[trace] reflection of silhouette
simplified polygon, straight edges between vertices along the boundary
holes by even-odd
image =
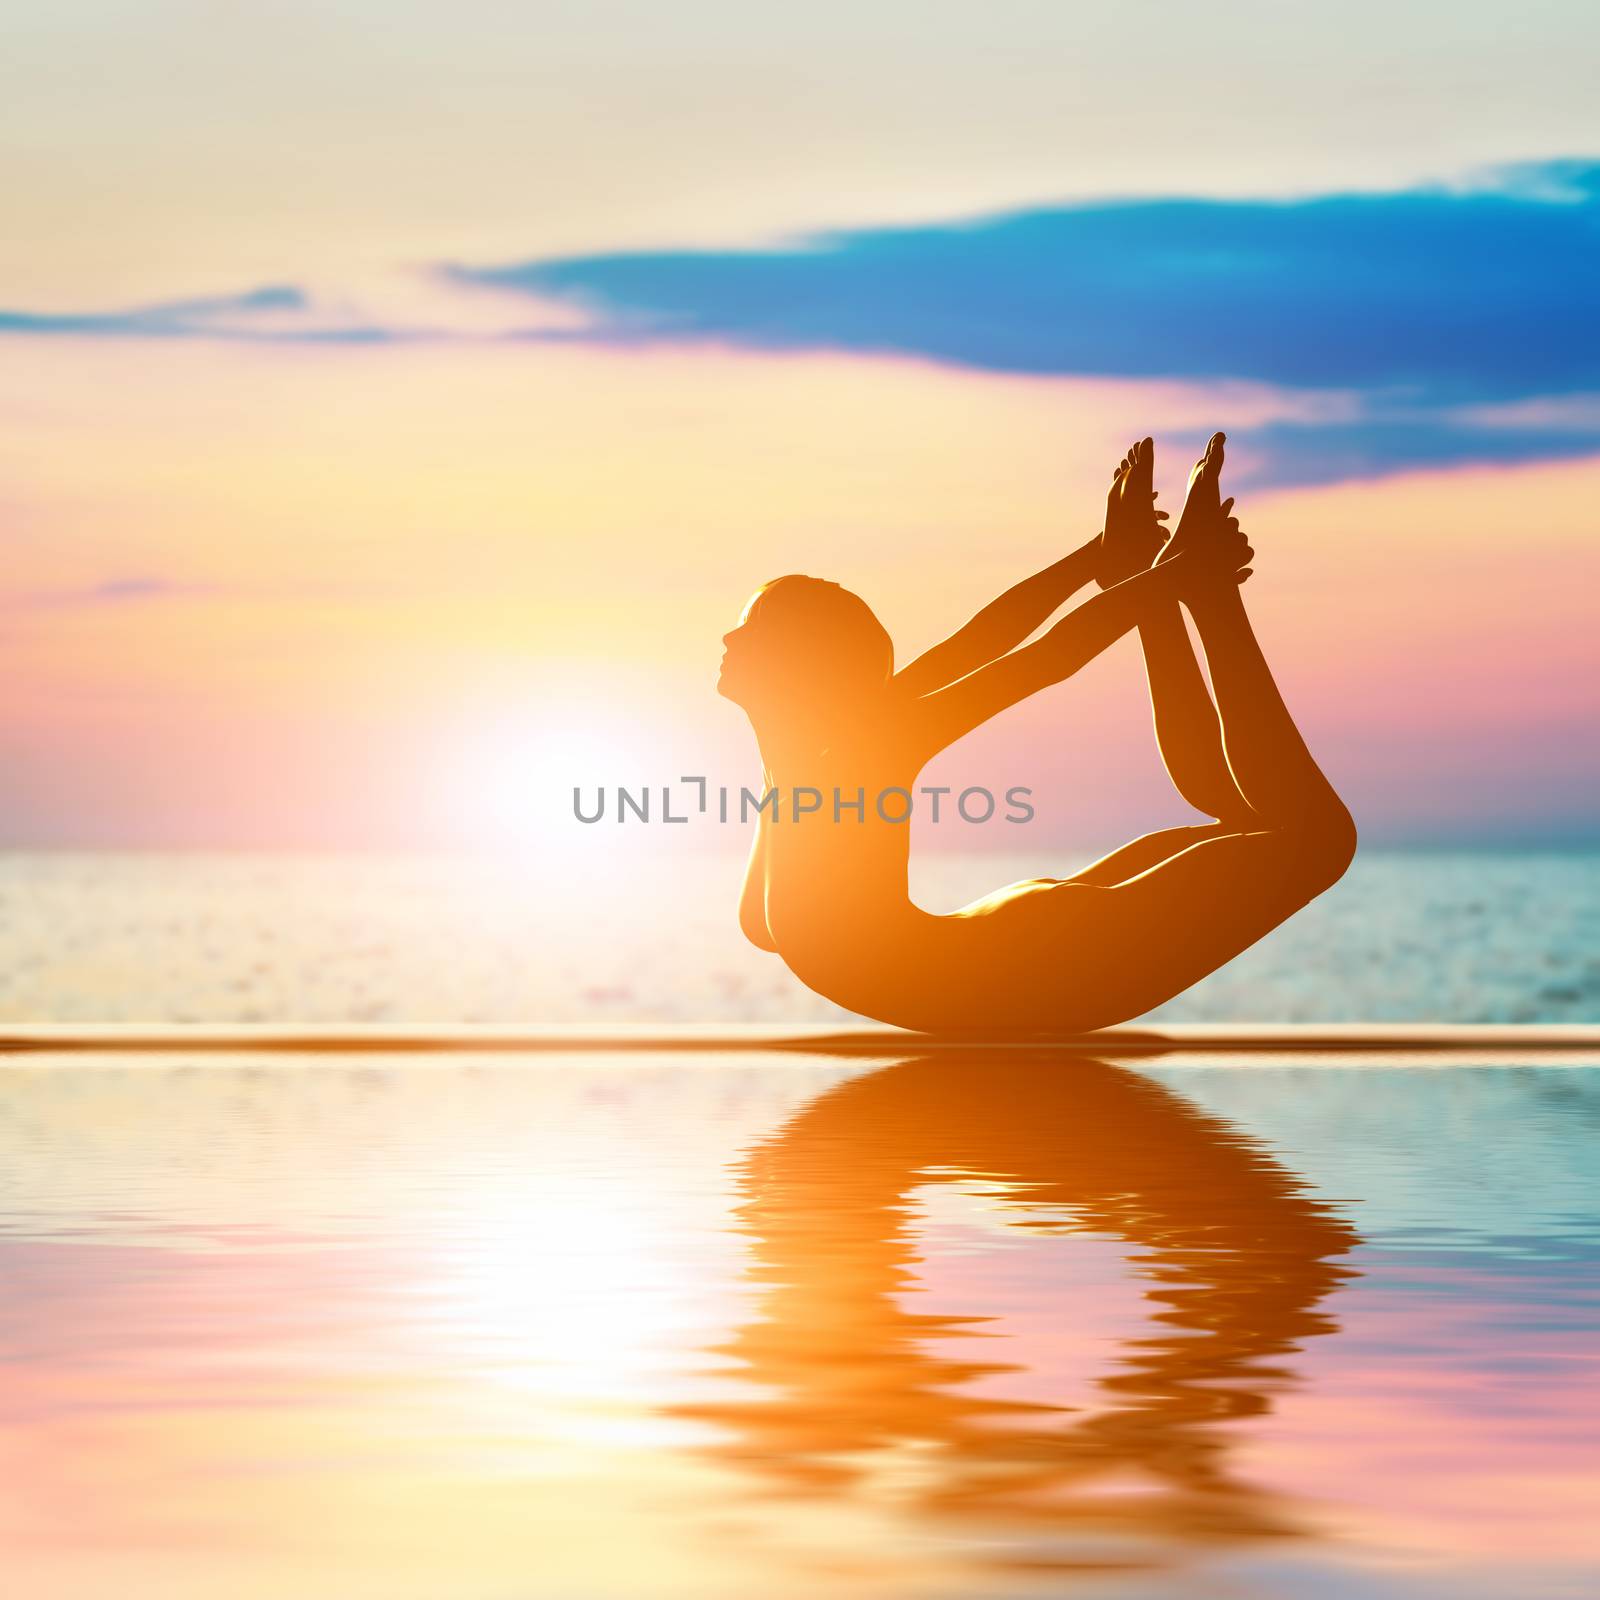
[[[766,1395],[692,1410],[727,1431],[716,1451],[788,1494],[847,1498],[864,1493],[875,1461],[912,1446],[922,1475],[907,1508],[1046,1532],[1161,1541],[1247,1538],[1295,1531],[1284,1508],[1228,1474],[1228,1422],[1266,1412],[1269,1392],[1291,1380],[1284,1360],[1306,1338],[1335,1330],[1318,1303],[1349,1274],[1331,1261],[1358,1241],[1352,1230],[1302,1193],[1295,1179],[1249,1141],[1146,1078],[1102,1063],[957,1053],[901,1062],[823,1094],[741,1164],[742,1222],[764,1290],[757,1316],[718,1351]],[[939,1341],[969,1332],[983,1305],[962,1318],[921,1315],[906,1302],[917,1288],[910,1190],[952,1175],[977,1176],[1013,1189],[1012,1215],[1031,1232],[1112,1234],[1129,1243],[1152,1318],[1098,1382],[1103,1404],[1086,1413],[983,1397],[962,1386],[1003,1368],[947,1358]]]
[[[1114,476],[1104,533],[994,601],[956,634],[895,674],[891,639],[862,600],[835,585],[792,575],[763,587],[726,643],[720,690],[748,712],[780,810],[759,817],[740,915],[744,932],[820,993],[859,1013],[912,1028],[973,1034],[1078,1032],[1125,1020],[1168,999],[1239,953],[1339,878],[1355,850],[1351,819],[1301,741],[1252,632],[1239,591],[1253,554],[1219,493],[1224,439],[1219,433],[1192,474],[1183,516],[1169,545],[1153,505],[1153,442],[1135,445]],[[1030,879],[943,917],[924,912],[909,899],[907,810],[921,769],[935,754],[1016,702],[1068,677],[1134,627],[1140,632],[1161,754],[1180,794],[1213,822],[1164,830],[1132,842],[1071,879]],[[1021,645],[1065,600],[1093,579],[1104,589],[1031,644]],[[1191,644],[1182,606],[1192,615],[1207,657],[1210,692]]]

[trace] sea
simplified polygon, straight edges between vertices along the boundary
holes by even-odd
[[[156,853],[17,853],[0,856],[0,1022],[435,1024],[830,1023],[849,1018],[740,937],[735,914],[742,862],[727,854],[627,858]],[[1153,1021],[1284,1022],[1594,1023],[1600,1020],[1600,851],[1364,850],[1338,886],[1230,964],[1150,1015]],[[1037,857],[929,852],[913,860],[913,895],[931,911],[951,910],[1002,884],[1044,871]]]

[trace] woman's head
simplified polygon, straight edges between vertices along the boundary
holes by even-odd
[[[893,673],[893,645],[888,634],[864,600],[835,583],[803,575],[788,575],[764,584],[746,606],[738,626],[724,637],[725,653],[718,685],[719,692],[752,713],[807,706],[836,706],[862,694],[883,688]]]

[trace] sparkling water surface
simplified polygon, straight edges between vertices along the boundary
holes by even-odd
[[[775,958],[745,943],[736,922],[742,859],[661,849],[653,836],[630,851],[584,837],[591,852],[524,860],[196,855],[0,855],[0,1021],[459,1023],[839,1021],[848,1014],[803,988]],[[1600,1022],[1600,853],[1362,851],[1344,881],[1248,952],[1152,1015],[1164,1021],[1414,1021],[1527,1023]],[[914,853],[913,893],[929,910],[950,911],[1012,880],[1072,872],[1094,853],[1043,851],[1035,855]]]
[[[1597,1345],[1600,1063],[1387,1056],[1168,1056],[1129,1064],[1041,1054],[951,1051],[870,1061],[813,1055],[10,1056],[0,1068],[0,1540],[9,1591],[36,1600],[364,1600],[608,1600],[612,1596],[1088,1597],[1578,1597],[1600,1592]]]

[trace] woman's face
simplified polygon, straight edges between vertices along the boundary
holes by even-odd
[[[758,669],[762,632],[756,619],[758,592],[745,606],[735,627],[723,637],[724,650],[717,685],[718,693],[737,704],[748,704],[747,696],[756,690],[762,674]]]

